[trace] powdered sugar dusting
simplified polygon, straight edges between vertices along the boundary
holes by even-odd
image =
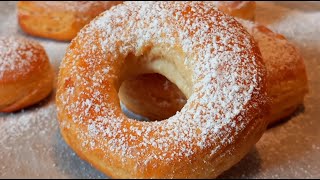
[[[52,104],[42,109],[34,109],[34,111],[26,110],[27,111],[22,111],[19,113],[24,113],[24,116],[16,117],[15,114],[9,114],[7,118],[4,114],[0,114],[1,131],[0,132],[0,143],[4,142],[9,138],[13,139],[23,135],[25,134],[25,132],[32,128],[35,128],[37,123],[44,127],[43,129],[38,129],[38,131],[34,131],[33,133],[42,134],[48,133],[47,131],[51,128],[45,127],[48,126],[52,126],[52,118],[55,114],[56,113],[55,106]],[[6,145],[2,144],[4,145],[0,146],[6,148]],[[34,134],[29,134],[29,136],[34,136]],[[4,117],[6,117],[6,120],[4,120]],[[37,114],[37,116],[34,115]]]
[[[241,132],[251,120],[255,119],[258,124],[262,123],[261,119],[256,119],[259,115],[247,116],[245,106],[249,109],[256,107],[263,107],[265,102],[264,95],[260,96],[257,93],[261,84],[261,79],[264,69],[259,69],[261,60],[258,54],[251,55],[253,47],[252,42],[245,30],[231,17],[221,16],[220,12],[213,11],[210,6],[202,6],[202,2],[127,2],[105,13],[80,32],[73,44],[77,41],[82,47],[69,49],[61,66],[61,73],[67,73],[66,78],[60,80],[58,95],[59,113],[65,112],[73,118],[69,119],[60,118],[62,128],[66,128],[75,123],[88,127],[77,131],[78,137],[83,143],[83,151],[100,148],[106,152],[113,152],[117,154],[124,164],[128,157],[138,165],[142,156],[150,157],[142,163],[151,164],[156,160],[171,161],[175,158],[192,156],[202,149],[207,148],[211,150],[211,155],[229,144],[233,143],[237,134]],[[108,83],[100,83],[116,79],[117,75],[112,66],[107,72],[97,67],[106,65],[106,59],[108,59],[107,64],[115,63],[117,58],[125,57],[130,53],[139,56],[144,53],[145,46],[166,44],[170,49],[177,45],[185,54],[183,62],[193,73],[192,80],[194,84],[193,92],[185,106],[174,116],[164,121],[150,123],[146,122],[140,122],[130,119],[119,113],[120,108],[118,104],[106,103],[111,101],[113,90],[106,94],[105,89],[113,89]],[[70,93],[62,87],[68,86],[77,89],[80,84],[87,85],[79,95]],[[89,110],[96,105],[101,111],[97,113]],[[248,104],[252,97],[258,100],[252,106]],[[92,96],[93,92],[102,91],[104,95]],[[97,45],[96,38],[101,49],[93,45]],[[94,140],[96,146],[90,146]]]
[[[28,40],[22,37],[18,37],[10,36],[8,37],[1,37],[0,40],[0,79],[6,74],[15,72],[14,73],[14,77],[13,78],[27,74],[32,68],[31,65],[32,63],[37,61],[37,62],[45,60],[45,58],[41,57],[36,57],[44,54],[39,52],[40,51],[38,50],[43,48],[38,43],[34,41]]]

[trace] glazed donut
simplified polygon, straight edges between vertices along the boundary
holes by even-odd
[[[75,37],[76,35],[83,26],[87,24],[100,13],[111,8],[113,6],[123,2],[121,1],[66,1],[21,1],[17,3],[18,21],[20,26],[23,31],[31,35],[46,38],[58,40],[68,41]]]
[[[255,15],[256,3],[253,1],[209,1],[206,3],[210,3],[219,10],[225,13],[234,17],[240,18],[242,19],[249,20],[253,21],[255,19]]]
[[[255,24],[251,22],[238,19],[238,20],[254,38],[257,42],[267,69],[267,83],[268,95],[272,100],[270,116],[268,114],[268,120],[271,125],[291,115],[303,101],[304,97],[308,90],[306,71],[302,56],[292,43],[289,42],[284,36],[273,32],[265,26],[259,24]],[[171,82],[164,77],[157,75],[145,74],[127,80],[122,84],[119,92],[119,96],[123,104],[130,110],[135,113],[146,117],[150,120],[159,120],[164,119],[180,110],[186,100],[181,91]]]
[[[0,112],[11,112],[16,111],[38,102],[47,96],[52,91],[54,73],[45,51],[41,45],[37,42],[20,37],[9,36],[9,37],[0,37]]]
[[[267,125],[266,116],[269,106],[266,94],[266,71],[258,48],[253,39],[241,25],[231,17],[210,8],[202,2],[158,2],[126,2],[102,14],[87,26],[72,40],[60,67],[56,99],[58,116],[61,133],[66,142],[78,155],[109,176],[116,178],[208,178],[215,177],[239,161],[261,137]],[[143,122],[126,117],[121,110],[118,94],[119,87],[124,80],[144,73],[158,73],[164,75],[178,86],[189,100],[180,111],[166,120],[155,122]]]

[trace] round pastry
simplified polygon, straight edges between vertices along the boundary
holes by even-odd
[[[71,43],[62,62],[58,78],[57,103],[61,133],[67,143],[78,155],[109,176],[116,178],[208,178],[215,177],[239,161],[261,137],[268,123],[264,117],[268,111],[268,102],[266,96],[266,72],[259,50],[251,36],[247,32],[236,20],[207,6],[202,2],[126,2],[104,13],[85,27]],[[121,110],[118,94],[119,87],[124,80],[144,73],[158,73],[165,76],[178,86],[189,100],[180,111],[166,120],[154,122],[143,122],[126,117]]]
[[[267,85],[268,95],[272,101],[271,108],[271,112],[268,116],[269,123],[273,124],[292,114],[303,101],[304,97],[308,90],[306,71],[302,56],[292,43],[291,43],[283,36],[273,32],[265,26],[238,19],[238,20],[254,38],[257,42],[267,69]],[[146,117],[150,120],[159,120],[164,119],[171,114],[163,114],[169,112],[173,114],[180,110],[186,100],[182,92],[175,87],[175,85],[164,77],[159,76],[155,76],[151,74],[145,74],[126,80],[122,85],[119,92],[119,96],[123,104],[130,110],[135,113]]]
[[[255,18],[255,14],[256,4],[254,1],[212,1],[208,2],[210,3],[214,6],[219,10],[225,13],[234,17],[236,17],[247,20],[252,20],[252,22]]]
[[[9,36],[11,37],[1,37],[0,40],[0,112],[13,112],[38,102],[47,96],[51,92],[53,85],[53,77],[54,73],[44,49],[39,43],[20,37]]]
[[[304,97],[308,91],[308,82],[304,62],[302,56],[295,46],[291,43],[282,35],[273,32],[265,26],[259,24],[255,24],[251,22],[238,19],[238,21],[242,23],[257,42],[259,47],[267,69],[267,86],[268,96],[272,99],[270,115],[267,117],[270,124],[280,121],[289,116],[297,109],[297,107],[303,103]]]
[[[121,1],[67,1],[21,1],[17,3],[18,21],[22,30],[31,35],[52,39],[59,40],[68,41],[75,37],[79,30],[88,23],[94,18],[102,12],[109,9],[113,6],[123,2]]]

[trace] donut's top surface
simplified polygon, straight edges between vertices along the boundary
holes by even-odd
[[[231,17],[225,15],[200,2],[127,2],[105,12],[84,28],[72,42],[61,65],[57,103],[62,128],[69,128],[74,123],[78,124],[77,133],[82,140],[84,149],[91,149],[100,148],[118,155],[120,159],[124,161],[125,157],[135,159],[137,164],[143,163],[152,165],[153,160],[160,160],[164,162],[176,160],[182,157],[190,157],[205,150],[209,156],[214,155],[219,151],[236,140],[249,123],[254,123],[260,121],[266,101],[265,96],[264,78],[265,72],[259,52],[253,40],[246,30],[236,21]],[[161,44],[166,44],[168,48],[180,49],[184,55],[183,63],[192,71],[193,92],[185,106],[173,116],[166,120],[155,122],[140,122],[126,117],[121,111],[117,93],[113,86],[119,71],[115,68],[129,53],[139,56],[145,52],[148,46],[156,46]]]
[[[16,80],[25,78],[28,74],[33,73],[40,70],[42,66],[48,59],[46,54],[42,46],[38,43],[32,40],[27,39],[22,37],[8,36],[10,37],[0,37],[0,82],[11,82]]]

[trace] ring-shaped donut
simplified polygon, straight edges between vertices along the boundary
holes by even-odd
[[[266,71],[259,51],[253,39],[241,25],[232,17],[226,16],[201,2],[126,2],[106,12],[85,27],[71,43],[61,65],[58,80],[57,100],[58,116],[62,135],[71,148],[81,157],[111,177],[132,178],[200,178],[215,177],[240,160],[260,138],[268,122],[263,118],[268,111],[268,102],[266,98],[265,77]],[[128,118],[121,111],[118,93],[121,82],[127,78],[140,74],[157,72],[165,76],[177,85],[189,99],[180,112],[165,120],[154,122],[143,122]]]

